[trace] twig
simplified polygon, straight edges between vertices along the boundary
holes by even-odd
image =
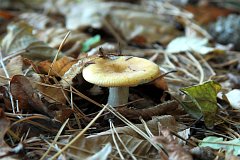
[[[178,102],[174,100],[173,101],[169,101],[158,105],[150,108],[144,109],[135,109],[121,108],[117,109],[118,112],[128,119],[139,119],[137,118],[141,117],[146,120],[147,119],[151,119],[152,116],[158,116],[163,114],[167,112],[167,111],[171,111],[177,108],[178,104]]]

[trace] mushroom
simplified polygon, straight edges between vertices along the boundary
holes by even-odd
[[[129,91],[129,87],[138,86],[136,85],[147,83],[157,78],[160,74],[159,66],[152,62],[143,58],[134,57],[128,56],[110,56],[106,58],[106,57],[96,59],[93,64],[91,64],[84,68],[82,73],[85,80],[96,85],[104,87],[109,87],[109,91],[108,104],[114,107],[124,104],[128,102]]]

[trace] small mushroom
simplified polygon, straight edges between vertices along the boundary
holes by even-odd
[[[112,56],[105,58],[99,58],[95,60],[93,64],[91,64],[84,68],[82,73],[85,80],[96,85],[104,87],[109,87],[109,91],[108,104],[114,107],[124,104],[128,102],[129,91],[129,87],[138,86],[136,85],[147,83],[157,78],[160,74],[159,66],[156,64],[148,60],[142,58],[126,56]]]

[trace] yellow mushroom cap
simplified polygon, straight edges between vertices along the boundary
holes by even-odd
[[[136,86],[140,84],[147,83],[157,78],[160,74],[159,66],[156,64],[148,60],[142,58],[125,56],[113,56],[115,57],[107,58],[99,58],[94,61],[94,63],[84,68],[82,73],[85,80],[89,82],[100,86],[107,87],[119,87]]]

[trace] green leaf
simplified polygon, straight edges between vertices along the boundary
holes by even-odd
[[[183,106],[189,114],[196,118],[201,118],[199,117],[203,116],[204,120],[206,126],[210,128],[213,127],[217,110],[217,94],[221,89],[221,85],[213,81],[209,81],[202,84],[180,89],[183,92],[187,95],[188,95],[191,100],[192,101],[185,101],[183,102],[184,106]]]
[[[227,151],[228,152],[233,151],[233,154],[237,156],[238,155],[240,155],[240,139],[238,138],[239,139],[235,139],[228,141],[223,141],[223,138],[219,137],[211,136],[204,138],[199,145],[201,147],[210,147],[214,149],[223,149]]]
[[[100,42],[101,38],[100,35],[95,35],[95,36],[90,38],[83,43],[83,46],[81,51],[84,52],[88,51],[92,45],[96,44],[96,43]]]

